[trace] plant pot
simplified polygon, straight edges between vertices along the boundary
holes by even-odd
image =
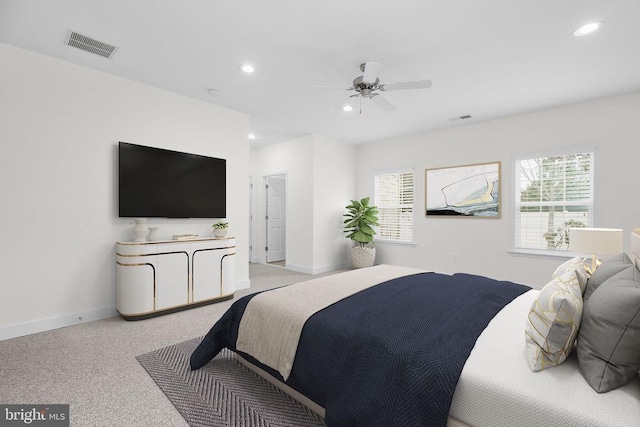
[[[226,228],[218,229],[214,228],[213,231],[213,233],[214,237],[218,238],[222,238],[226,236],[227,232],[227,230]]]
[[[376,251],[375,247],[366,247],[356,246],[351,248],[350,253],[351,265],[356,268],[370,267],[374,265]]]

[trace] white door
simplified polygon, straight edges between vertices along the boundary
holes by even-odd
[[[286,209],[286,175],[282,174],[265,177],[265,182],[267,206],[266,226],[267,234],[266,261],[271,262],[284,261],[286,256],[286,249],[285,245],[286,239],[286,219],[285,215]]]

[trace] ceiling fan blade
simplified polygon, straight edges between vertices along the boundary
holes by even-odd
[[[380,90],[384,91],[395,90],[417,89],[424,88],[429,88],[433,85],[431,80],[420,80],[416,81],[393,83],[380,85]]]
[[[396,107],[391,103],[387,100],[378,94],[369,98],[379,107],[383,110],[386,111],[395,111]]]
[[[382,65],[382,64],[374,62],[366,62],[362,81],[365,83],[371,83],[369,84],[375,83]]]

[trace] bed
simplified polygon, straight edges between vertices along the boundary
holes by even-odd
[[[197,369],[226,347],[236,351],[241,362],[325,418],[329,426],[422,425],[476,426],[528,426],[551,425],[584,426],[640,426],[640,358],[631,379],[611,391],[597,392],[585,379],[575,349],[557,366],[533,372],[525,340],[525,327],[534,304],[544,292],[516,284],[470,275],[444,275],[399,267],[382,265],[321,278],[239,299],[211,329],[191,358],[192,369]],[[632,250],[627,258],[633,267],[625,270],[640,280],[640,229],[631,234]],[[435,326],[429,318],[411,314],[419,307],[426,307],[439,319],[453,312],[451,319]],[[398,313],[389,307],[396,298],[408,309]],[[417,327],[424,322],[436,335],[424,335]],[[434,288],[428,295],[411,293],[417,288]],[[364,344],[355,342],[351,334],[366,335]],[[639,330],[630,338],[637,342],[640,338]],[[388,325],[398,317],[400,325]],[[594,292],[590,304],[596,306]],[[417,345],[409,343],[417,335]],[[463,301],[454,301],[461,293]],[[383,288],[394,292],[390,297]],[[406,346],[408,352],[396,351]],[[357,324],[365,318],[367,325]]]

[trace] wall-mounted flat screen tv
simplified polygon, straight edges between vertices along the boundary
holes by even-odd
[[[226,160],[222,159],[121,142],[119,146],[119,216],[147,218],[154,217],[181,218],[226,218]]]

